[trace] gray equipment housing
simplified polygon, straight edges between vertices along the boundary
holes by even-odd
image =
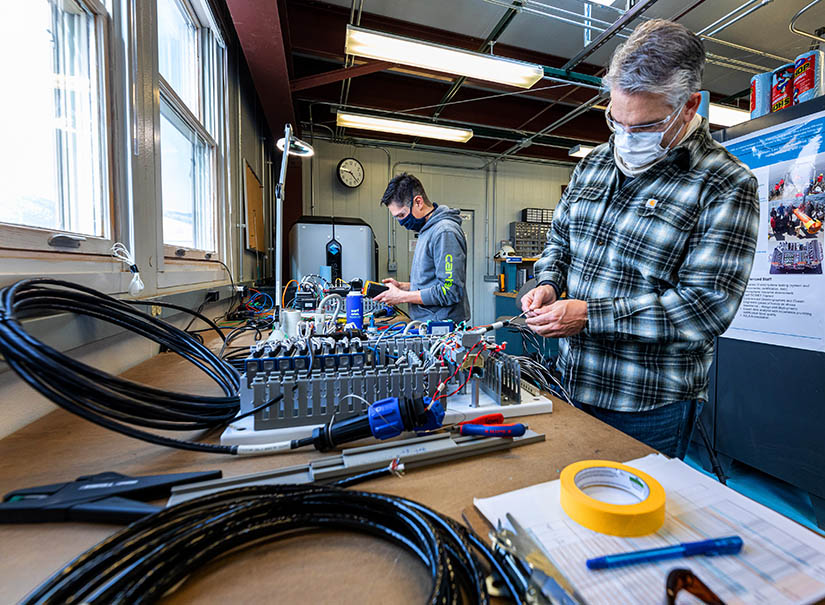
[[[378,247],[372,228],[361,219],[336,217],[334,228],[335,238],[341,245],[341,277],[346,281],[357,279],[376,281]],[[289,239],[290,277],[299,281],[303,276],[319,273],[319,267],[327,265],[326,252],[326,245],[332,239],[333,229],[331,217],[315,217],[303,216],[290,228]]]

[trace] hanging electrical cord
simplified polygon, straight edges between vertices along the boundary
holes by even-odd
[[[21,601],[28,605],[66,603],[150,603],[158,600],[192,573],[228,552],[248,547],[264,539],[272,541],[294,536],[296,530],[308,529],[365,533],[388,541],[408,551],[426,567],[432,585],[426,602],[433,604],[470,602],[484,604],[490,602],[485,579],[491,569],[502,578],[513,595],[523,596],[496,554],[471,530],[421,504],[400,497],[314,485],[262,485],[224,491],[184,502],[140,520],[96,545],[69,563]]]
[[[239,388],[241,378],[236,370],[182,330],[162,320],[135,309],[132,305],[81,285],[53,279],[31,279],[21,281],[0,291],[0,351],[8,364],[27,384],[64,409],[108,429],[148,442],[180,449],[229,454],[257,453],[238,449],[246,446],[224,446],[175,439],[141,430],[137,427],[165,430],[189,431],[218,428],[233,420],[240,410]],[[151,340],[176,353],[206,373],[223,390],[224,396],[205,396],[162,390],[116,377],[66,356],[27,333],[20,320],[31,315],[52,312],[70,312],[116,325]],[[191,311],[166,303],[165,306]]]
[[[113,256],[128,266],[133,275],[128,290],[131,296],[138,296],[144,290],[144,284],[140,276],[138,267],[135,261],[134,256],[122,242],[117,242],[112,246],[111,251]]]

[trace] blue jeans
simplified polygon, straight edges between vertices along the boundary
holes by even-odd
[[[683,459],[686,454],[694,427],[704,404],[704,400],[689,400],[668,404],[655,409],[637,412],[616,411],[577,402],[574,404],[591,415],[668,456]]]

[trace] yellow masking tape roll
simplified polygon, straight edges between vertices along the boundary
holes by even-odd
[[[620,463],[602,460],[584,460],[569,465],[562,470],[560,478],[561,490],[561,506],[570,518],[587,528],[605,534],[627,537],[645,535],[657,531],[664,522],[666,494],[660,483],[646,473]],[[586,494],[583,490],[595,486],[605,486],[624,491],[632,495],[638,502],[631,504],[616,504],[600,501]]]

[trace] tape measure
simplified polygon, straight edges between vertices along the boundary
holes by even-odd
[[[586,460],[570,464],[562,470],[560,478],[561,490],[560,498],[562,507],[569,517],[586,528],[605,534],[627,537],[646,535],[657,531],[664,522],[666,497],[664,489],[659,482],[645,473],[620,463],[602,460]],[[630,504],[615,504],[602,501],[585,494],[584,489],[603,486],[619,490],[631,495],[637,502]]]

